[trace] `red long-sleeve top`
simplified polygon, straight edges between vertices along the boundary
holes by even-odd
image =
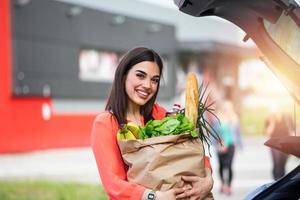
[[[127,167],[123,161],[118,145],[116,136],[119,128],[118,123],[114,116],[110,112],[106,111],[101,113],[95,118],[92,131],[91,138],[91,144],[98,168],[99,173],[101,177],[102,183],[105,189],[110,200],[141,200],[142,197],[145,190],[144,186],[133,183],[127,181]],[[152,115],[154,119],[160,119],[165,118],[166,110],[157,104],[154,104],[153,111]],[[211,168],[210,162],[208,157],[205,157],[205,167]]]

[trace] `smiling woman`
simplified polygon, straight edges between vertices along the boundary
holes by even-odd
[[[209,158],[204,159],[205,170],[208,170],[206,177],[194,176],[186,176],[186,179],[193,182],[191,190],[186,191],[185,187],[168,189],[167,191],[157,191],[155,192],[143,185],[129,181],[127,174],[129,166],[124,163],[117,140],[119,130],[123,134],[129,126],[130,123],[135,123],[130,127],[137,127],[137,125],[144,125],[151,120],[160,120],[166,116],[166,110],[155,103],[159,89],[163,68],[163,63],[161,58],[154,50],[143,47],[138,47],[127,52],[122,58],[116,70],[114,79],[111,91],[109,95],[105,111],[101,113],[96,117],[93,127],[91,141],[94,154],[103,185],[108,195],[109,199],[136,200],[146,199],[149,200],[174,200],[185,196],[193,198],[194,195],[207,194],[212,188],[213,181],[211,176]]]
[[[160,69],[156,63],[147,61],[142,62],[137,64],[132,67],[127,74],[125,83],[126,91],[129,100],[128,105],[127,115],[130,120],[134,119],[133,121],[140,125],[139,120],[135,120],[140,118],[139,111],[138,107],[143,105],[147,102],[155,95],[157,91],[160,78]]]
[[[106,106],[106,110],[111,111],[117,119],[119,125],[124,124],[133,117],[139,121],[141,125],[140,117],[145,117],[145,122],[152,118],[151,113],[158,91],[159,91],[160,77],[163,70],[163,64],[159,55],[151,49],[140,47],[132,50],[125,54],[117,67],[113,84]]]

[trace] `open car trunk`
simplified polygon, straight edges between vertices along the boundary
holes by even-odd
[[[174,0],[180,11],[195,17],[212,16],[217,16],[233,23],[245,31],[244,41],[250,38],[254,41],[262,53],[261,58],[282,83],[286,88],[297,104],[300,105],[300,8],[297,2],[290,0]],[[282,200],[293,199],[297,200],[300,199],[300,164],[294,170],[274,183],[262,186],[252,193],[246,199]],[[300,157],[300,136],[291,136],[283,138],[273,138],[266,142],[265,145],[275,148],[283,152]]]
[[[287,89],[297,103],[300,104],[300,34],[300,9],[296,2],[285,0],[224,0],[177,0],[173,1],[178,5],[180,11],[196,17],[211,16],[217,16],[227,20],[233,23],[245,31],[246,33],[244,40],[251,38],[256,44],[263,54],[261,58],[275,74]]]

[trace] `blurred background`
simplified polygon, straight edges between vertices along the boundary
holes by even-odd
[[[110,88],[118,61],[124,52],[136,46],[146,46],[154,49],[163,57],[164,63],[163,81],[158,100],[166,109],[171,109],[174,103],[184,104],[185,75],[191,71],[197,74],[199,82],[207,83],[211,99],[216,101],[216,105],[222,104],[223,99],[230,99],[239,118],[242,147],[237,149],[233,164],[234,172],[233,191],[230,196],[219,193],[218,162],[213,148],[211,148],[215,182],[214,192],[216,199],[241,199],[257,187],[272,180],[272,165],[269,149],[262,144],[266,141],[265,125],[269,115],[277,111],[292,117],[294,134],[298,134],[299,114],[298,107],[283,86],[260,59],[261,54],[252,41],[243,42],[245,33],[235,25],[217,17],[205,17],[200,20],[179,12],[172,0],[151,1],[143,0],[1,0],[0,5],[0,122],[0,199],[106,199],[100,183],[101,183],[89,144],[91,127],[95,116],[102,111]],[[287,165],[287,171],[297,165],[298,161],[297,157],[289,157]],[[41,195],[39,191],[47,192],[47,196]]]

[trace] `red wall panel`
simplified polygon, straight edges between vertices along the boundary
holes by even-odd
[[[51,98],[17,98],[12,96],[12,54],[10,20],[10,0],[1,0],[0,3],[0,153],[6,153],[27,151],[41,149],[64,147],[72,147],[89,146],[90,131],[95,114],[88,114],[84,113],[80,114],[59,114],[53,113],[49,121],[42,118],[42,106],[45,102],[51,106]]]

